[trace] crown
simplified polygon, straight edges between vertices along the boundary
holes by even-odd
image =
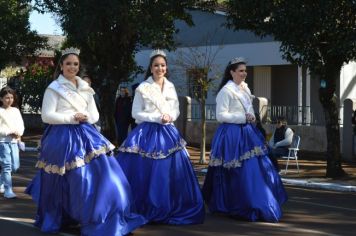
[[[239,63],[246,63],[246,62],[245,58],[241,57],[237,57],[233,59],[229,62],[229,65],[231,65]]]
[[[71,48],[67,48],[61,51],[62,52],[62,56],[69,54],[73,54],[78,55],[80,54],[80,50],[78,48],[70,47]]]
[[[166,53],[162,50],[160,49],[156,49],[152,51],[150,55],[150,58],[155,57],[153,56],[159,55],[165,57],[166,57]]]

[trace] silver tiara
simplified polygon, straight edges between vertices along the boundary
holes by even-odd
[[[166,53],[162,50],[160,49],[156,49],[152,51],[150,55],[150,58],[155,57],[153,56],[159,55],[165,57],[166,57]]]
[[[67,48],[61,51],[62,52],[62,56],[69,54],[73,54],[78,55],[80,54],[80,50],[78,48],[70,47],[71,48]]]
[[[229,62],[229,65],[231,65],[239,63],[246,63],[246,62],[245,58],[241,57],[237,57],[233,59]]]

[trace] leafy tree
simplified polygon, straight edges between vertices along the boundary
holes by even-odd
[[[327,134],[327,151],[326,155],[327,163],[326,177],[337,177],[345,175],[341,165],[340,142],[340,135],[338,119],[338,108],[336,90],[343,64],[348,62],[356,58],[356,2],[353,0],[341,0],[337,1],[325,0],[318,1],[300,0],[245,0],[239,1],[229,0],[227,3],[229,25],[236,29],[245,29],[250,30],[261,36],[273,35],[277,41],[281,41],[281,51],[283,52],[284,58],[293,63],[308,67],[312,74],[316,75],[320,80],[319,98],[323,107],[325,117]]]
[[[21,69],[21,67],[17,66],[8,66],[4,68],[3,68],[0,73],[0,77],[10,78],[11,77],[16,76]]]
[[[8,64],[12,62],[19,62],[23,56],[28,56],[33,54],[36,50],[45,46],[46,39],[39,37],[36,32],[30,30],[29,17],[29,13],[31,9],[29,3],[32,1],[28,0],[0,0],[0,69],[5,67]]]
[[[120,82],[127,80],[137,72],[140,71],[135,62],[135,53],[144,46],[169,49],[174,48],[175,20],[182,20],[191,26],[193,23],[191,17],[186,10],[193,7],[200,6],[206,8],[210,7],[216,2],[213,0],[208,1],[186,0],[182,1],[168,0],[153,0],[133,1],[103,0],[99,1],[95,0],[73,0],[69,1],[65,0],[36,0],[37,5],[41,10],[50,11],[58,15],[58,20],[61,25],[63,30],[68,36],[68,42],[73,45],[79,47],[82,51],[81,58],[85,63],[88,70],[95,74],[95,77],[100,80],[100,84],[99,88],[101,99],[102,122],[104,123],[103,132],[109,139],[114,140],[115,133],[114,124],[114,103],[116,91]],[[95,80],[93,84],[98,84]]]
[[[33,62],[26,67],[26,71],[24,72],[20,87],[20,93],[22,96],[22,105],[28,105],[29,109],[29,112],[38,113],[41,107],[44,94],[46,88],[52,80],[54,71],[54,66],[52,61],[41,61],[37,62]]]

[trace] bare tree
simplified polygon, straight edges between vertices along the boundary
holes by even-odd
[[[210,39],[207,35],[204,46],[198,47],[188,47],[183,49],[177,50],[177,55],[173,63],[174,66],[184,72],[189,80],[189,94],[198,102],[200,109],[200,123],[201,135],[202,135],[200,143],[200,158],[199,163],[206,163],[206,100],[209,89],[215,84],[213,81],[220,77],[220,69],[215,62],[216,57],[219,51],[223,48],[222,44],[216,46],[209,44]]]

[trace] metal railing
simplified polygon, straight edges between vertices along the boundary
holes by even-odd
[[[206,104],[205,108],[206,120],[209,121],[215,121],[216,119],[216,104]],[[200,104],[191,104],[191,117],[187,117],[187,119],[196,120],[200,120],[201,118],[201,113]]]
[[[325,120],[323,110],[321,109],[312,108],[308,106],[267,106],[267,116],[268,122],[274,123],[277,119],[279,117],[283,117],[287,119],[288,124],[293,125],[299,125],[297,124],[306,125],[323,125],[325,124]],[[261,108],[264,109],[266,108]]]
[[[318,109],[304,106],[303,107],[297,106],[268,106],[262,108],[260,112],[265,111],[267,118],[263,120],[264,123],[268,122],[273,123],[277,120],[278,117],[286,117],[288,124],[293,125],[301,124],[302,125],[324,125],[325,123],[324,114],[322,108]],[[206,110],[206,121],[212,121],[216,120],[216,104],[206,104],[205,108]],[[193,120],[201,120],[200,104],[191,104],[191,116],[186,118]]]

